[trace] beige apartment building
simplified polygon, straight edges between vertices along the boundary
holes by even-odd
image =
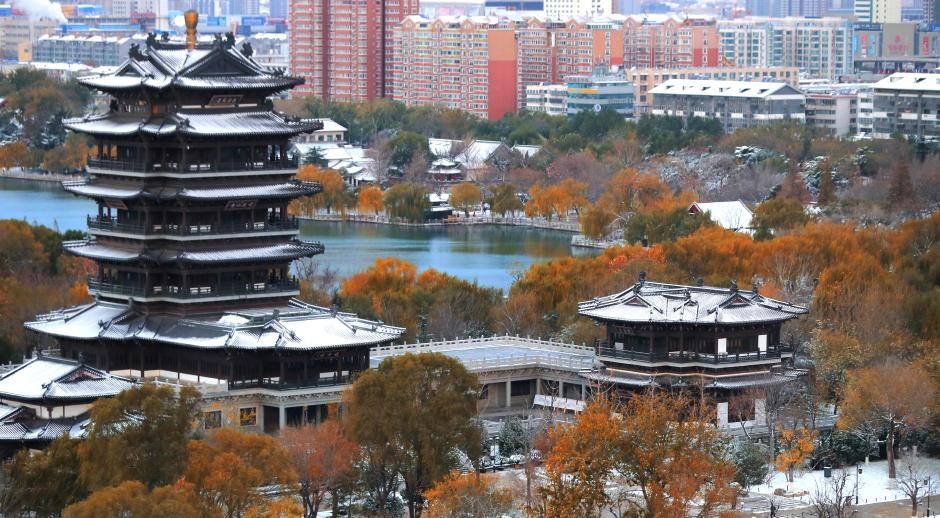
[[[43,35],[56,33],[59,27],[59,23],[49,19],[40,19],[32,24],[26,17],[18,16],[0,17],[0,39],[2,46],[3,58],[18,59],[20,51],[21,44],[31,44]]]
[[[626,70],[626,78],[636,86],[635,114],[639,115],[650,112],[652,104],[652,96],[649,92],[659,85],[671,79],[692,79],[737,81],[744,80],[774,82],[784,82],[795,88],[799,88],[799,69],[795,67],[717,67],[686,70],[648,69],[642,70]]]

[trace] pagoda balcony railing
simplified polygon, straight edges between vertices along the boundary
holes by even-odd
[[[293,278],[274,283],[251,283],[224,284],[220,286],[207,286],[191,287],[187,290],[177,286],[157,287],[148,289],[141,287],[131,286],[102,282],[96,277],[88,277],[88,289],[103,294],[108,294],[130,296],[145,298],[194,299],[218,297],[226,297],[297,292],[301,289],[299,280]]]
[[[654,353],[640,351],[622,350],[598,346],[597,355],[600,359],[607,358],[639,363],[670,363],[731,364],[780,359],[782,354],[789,352],[789,347],[779,347],[757,352],[716,354],[695,352],[691,351]]]
[[[298,230],[301,222],[295,217],[289,217],[279,221],[247,223],[238,223],[222,225],[198,225],[156,224],[149,227],[133,223],[119,223],[113,220],[103,219],[93,216],[87,216],[87,225],[89,230],[142,235],[167,236],[182,236],[180,237],[273,232]]]
[[[227,382],[229,390],[252,389],[269,389],[282,391],[335,386],[350,384],[354,377],[350,375],[344,376],[336,376],[324,378],[287,381],[282,381],[276,378],[267,378],[247,380],[235,380]]]
[[[101,170],[125,172],[184,173],[231,172],[261,170],[298,170],[299,162],[296,157],[284,159],[264,161],[248,161],[244,160],[208,162],[184,162],[174,161],[147,163],[131,160],[120,160],[88,156],[87,167]]]

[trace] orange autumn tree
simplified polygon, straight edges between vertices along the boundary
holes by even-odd
[[[272,436],[242,433],[226,428],[215,429],[205,440],[191,441],[187,449],[189,461],[184,477],[185,489],[193,493],[195,499],[203,509],[219,513],[223,516],[239,517],[249,514],[261,515],[263,510],[271,505],[271,501],[258,488],[277,485],[289,490],[296,485],[297,475],[292,471],[289,453]],[[295,510],[292,515],[297,516],[303,513],[294,503]]]
[[[367,185],[360,189],[358,197],[357,208],[360,213],[372,212],[376,214],[383,210],[383,193],[380,187],[373,185]]]
[[[341,175],[336,171],[312,165],[308,165],[301,168],[297,175],[298,180],[319,183],[324,190],[317,194],[292,201],[289,208],[292,214],[309,217],[325,208],[329,214],[335,207],[345,211],[344,195],[345,185]]]
[[[289,427],[280,431],[279,441],[290,455],[292,467],[298,476],[300,485],[299,494],[307,516],[316,516],[327,495],[332,495],[332,507],[337,509],[339,498],[337,489],[346,476],[350,473],[358,457],[358,446],[348,439],[336,406],[329,409],[330,419],[318,426]]]
[[[787,479],[790,483],[794,483],[794,471],[797,466],[801,465],[811,458],[812,453],[814,450],[814,444],[817,434],[816,430],[808,430],[804,428],[797,430],[783,430],[778,428],[780,440],[780,452],[775,459],[775,463],[777,470],[787,475]]]
[[[426,518],[489,518],[507,515],[516,508],[512,493],[509,489],[500,487],[493,476],[453,472],[443,480],[435,484],[425,495],[427,500],[426,507],[422,516]]]
[[[667,208],[672,205],[673,195],[671,189],[654,176],[649,174],[640,174],[637,169],[621,169],[612,179],[605,184],[605,192],[601,197],[598,204],[604,207],[612,213],[616,219],[623,222],[640,212],[648,212],[656,209]]]
[[[575,425],[558,425],[551,433],[550,441],[553,445],[545,460],[546,482],[538,491],[539,500],[528,509],[530,516],[541,518],[568,516],[599,517],[612,508],[614,515],[644,518],[704,518],[732,516],[730,509],[738,497],[734,482],[736,469],[728,456],[726,438],[712,423],[711,415],[698,416],[688,413],[690,402],[682,397],[659,393],[648,392],[637,396],[621,406],[603,396],[590,403]],[[639,488],[639,497],[607,490],[613,485]]]

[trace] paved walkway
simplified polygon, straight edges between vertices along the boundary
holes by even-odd
[[[847,518],[911,518],[911,508],[909,499],[850,506],[847,512]],[[781,517],[786,516],[794,518],[817,518],[813,507],[806,502],[797,499],[776,497],[775,501],[779,508],[777,516]],[[769,516],[769,500],[762,496],[749,496],[739,500],[739,510],[745,515]],[[940,495],[931,495],[931,516],[936,516],[940,510]],[[918,516],[925,517],[926,509],[926,497],[921,503],[918,509]]]

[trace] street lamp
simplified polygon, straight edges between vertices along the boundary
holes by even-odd
[[[855,492],[855,505],[858,505],[859,503],[858,489],[859,485],[859,475],[862,471],[859,463],[857,463]]]
[[[930,508],[930,486],[931,476],[930,478],[929,474],[924,482],[925,484],[925,488],[927,495],[927,509],[926,516],[930,516],[931,509]]]

